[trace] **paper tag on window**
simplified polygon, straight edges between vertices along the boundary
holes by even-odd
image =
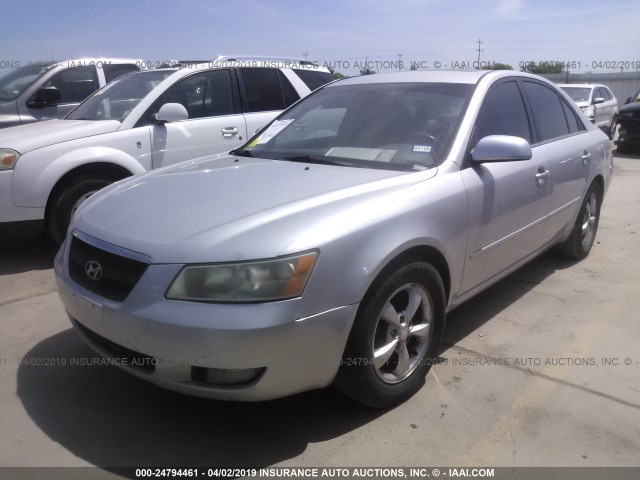
[[[294,119],[289,119],[285,120],[279,120],[275,121],[255,140],[249,145],[251,147],[258,144],[263,144],[268,142],[272,138],[294,121]]]
[[[432,146],[430,145],[414,145],[413,148],[413,152],[419,152],[430,153],[432,148]]]

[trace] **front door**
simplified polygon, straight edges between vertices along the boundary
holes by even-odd
[[[246,124],[243,115],[239,111],[239,100],[237,96],[237,89],[233,88],[232,72],[228,68],[197,73],[186,77],[172,87],[155,102],[152,108],[156,112],[164,103],[179,103],[185,107],[189,115],[188,119],[180,122],[152,125],[151,130],[153,167],[157,168],[210,154],[225,153],[242,145],[247,139]]]
[[[461,291],[466,292],[488,280],[544,245],[546,216],[548,211],[550,190],[549,176],[550,163],[542,147],[534,147],[532,159],[522,161],[486,163],[471,165],[461,171],[467,190],[468,210],[468,243],[463,282]],[[477,121],[472,140],[475,143],[487,135],[507,135],[519,137],[532,143],[532,132],[520,89],[516,81],[502,81],[490,89]]]

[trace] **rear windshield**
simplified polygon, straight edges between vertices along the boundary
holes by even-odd
[[[318,71],[314,70],[296,69],[292,69],[301,79],[310,90],[314,90],[336,79],[328,72]]]

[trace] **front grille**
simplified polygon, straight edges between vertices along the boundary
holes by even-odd
[[[90,291],[105,298],[120,302],[125,300],[147,268],[148,264],[140,261],[114,254],[85,242],[74,236],[72,238],[69,256],[69,272],[73,281]]]
[[[112,358],[119,360],[121,365],[125,365],[129,367],[138,369],[148,373],[154,373],[157,362],[157,358],[134,351],[113,342],[99,335],[78,322],[74,320],[74,323],[80,330],[90,341],[103,350]]]

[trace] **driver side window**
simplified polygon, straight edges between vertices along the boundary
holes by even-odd
[[[234,94],[229,70],[222,69],[203,72],[191,75],[179,81],[158,98],[142,117],[136,126],[152,123],[152,117],[165,103],[178,103],[184,106],[188,113],[188,120],[212,117],[231,115],[235,113],[234,106]]]
[[[520,91],[515,81],[509,81],[493,87],[488,94],[476,123],[473,138],[473,147],[481,139],[490,135],[506,135],[520,137],[531,143],[532,139],[528,117]]]
[[[42,86],[47,87],[53,86],[59,90],[61,97],[57,104],[78,103],[82,101],[98,89],[99,85],[95,66],[92,65],[88,66],[79,66],[66,69],[57,73]]]

